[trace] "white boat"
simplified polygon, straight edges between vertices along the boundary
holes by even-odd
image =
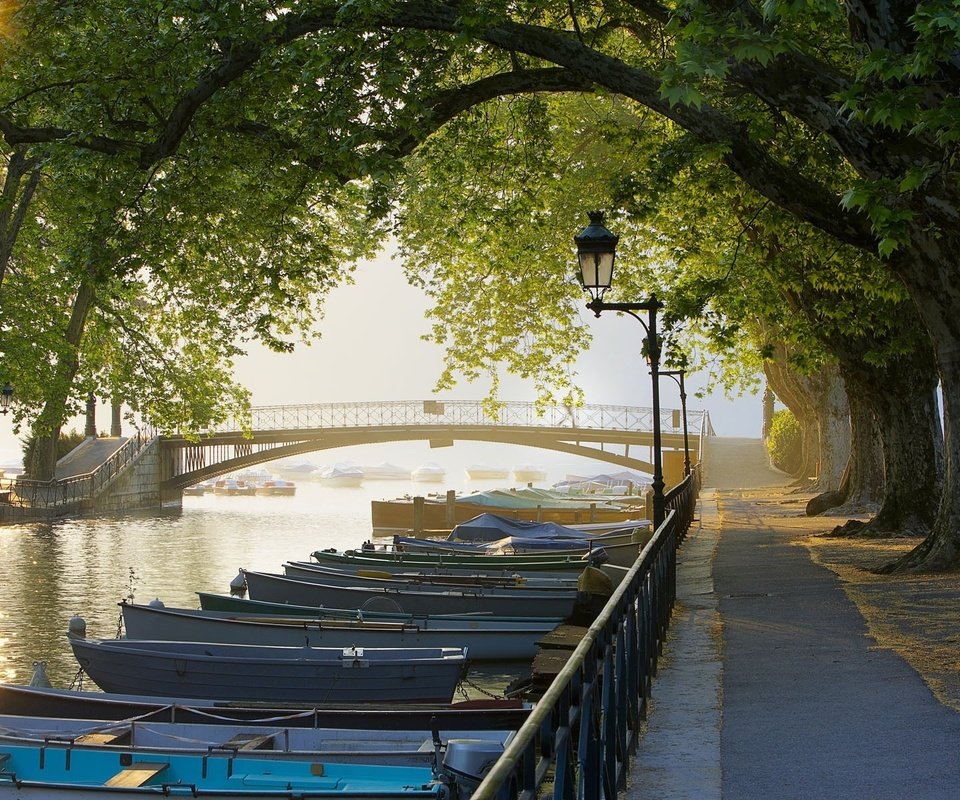
[[[503,468],[481,464],[472,464],[465,469],[466,477],[471,480],[497,480],[509,478],[509,471],[505,468]]]
[[[428,462],[419,467],[411,473],[411,480],[418,482],[431,482],[438,483],[443,481],[447,471],[442,467],[434,462]]]
[[[296,492],[296,484],[290,481],[277,477],[272,477],[268,479],[256,484],[255,491],[258,496],[294,496]]]
[[[409,469],[391,464],[386,462],[376,465],[362,467],[366,479],[371,480],[411,480],[411,472]]]
[[[360,486],[365,476],[364,471],[361,467],[346,463],[338,463],[320,470],[315,474],[322,484],[329,486],[342,487],[355,487]]]
[[[218,480],[214,483],[213,490],[214,495],[227,496],[253,496],[255,493],[255,486],[244,481],[233,478],[223,478]]]
[[[545,469],[536,465],[530,464],[513,465],[512,472],[514,481],[521,483],[544,482],[547,478],[547,473]]]

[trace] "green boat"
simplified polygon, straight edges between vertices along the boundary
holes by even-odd
[[[406,623],[413,625],[441,621],[467,621],[475,623],[508,624],[551,622],[558,624],[564,620],[559,618],[500,616],[480,612],[468,614],[458,614],[416,615],[397,612],[369,611],[358,609],[342,609],[269,602],[203,592],[197,592],[201,610],[251,615],[280,616],[316,619],[366,619]]]
[[[480,568],[491,574],[537,572],[579,573],[590,564],[590,559],[579,554],[566,556],[510,555],[499,555],[459,552],[400,552],[392,550],[348,550],[344,551],[322,550],[311,554],[312,558],[320,564],[347,564],[358,567],[366,567],[372,570],[384,570],[393,565],[402,566],[404,570],[428,568],[440,568],[452,570],[470,570],[476,572]]]

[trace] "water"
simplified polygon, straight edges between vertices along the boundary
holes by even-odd
[[[29,683],[35,661],[45,661],[51,682],[58,687],[70,687],[78,668],[64,634],[71,616],[80,615],[86,620],[88,637],[112,638],[118,633],[119,613],[117,603],[127,596],[142,604],[159,597],[167,606],[198,608],[196,591],[226,594],[240,567],[278,573],[285,560],[307,560],[316,549],[358,547],[371,536],[370,500],[455,488],[491,488],[504,485],[504,481],[466,483],[461,469],[447,471],[451,479],[442,485],[394,481],[371,481],[358,488],[331,488],[306,479],[298,480],[295,497],[231,497],[211,495],[184,498],[183,508],[126,515],[0,527],[0,551],[3,555],[3,571],[0,575],[0,682]],[[513,665],[472,670],[468,677],[481,688],[470,695],[499,694],[508,682],[527,671]],[[95,688],[86,680],[84,688]]]

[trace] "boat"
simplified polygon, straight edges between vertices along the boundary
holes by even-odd
[[[545,585],[548,581],[569,582],[575,581],[584,568],[591,564],[587,561],[580,561],[577,568],[552,570],[540,569],[523,569],[521,565],[511,568],[507,564],[490,566],[485,565],[455,564],[450,567],[434,564],[419,564],[370,559],[352,560],[345,558],[338,563],[331,561],[289,561],[284,563],[284,573],[292,574],[288,566],[316,571],[332,570],[341,575],[355,575],[363,577],[392,578],[411,581],[461,583],[512,584],[523,583],[530,585],[541,583]]]
[[[121,602],[124,635],[132,639],[148,638],[161,640],[263,645],[293,647],[299,646],[335,648],[364,647],[415,648],[440,648],[453,645],[468,649],[471,661],[504,661],[532,659],[537,650],[536,642],[557,627],[553,621],[530,623],[489,623],[480,619],[420,625],[400,622],[353,619],[317,619],[271,616],[232,616],[194,609],[169,608],[154,604],[145,605]]]
[[[413,471],[410,476],[411,480],[418,482],[427,482],[438,483],[443,481],[446,475],[446,470],[442,467],[434,462],[429,462],[422,465]]]
[[[546,481],[547,477],[547,473],[545,469],[536,465],[530,464],[520,464],[513,466],[511,471],[514,481],[520,483],[529,483]]]
[[[453,552],[440,549],[434,550],[428,547],[418,548],[418,543],[435,541],[413,538],[413,546],[373,550],[369,549],[338,551],[331,549],[315,551],[310,556],[319,563],[339,565],[350,564],[375,570],[399,571],[430,568],[448,572],[470,570],[494,574],[540,572],[562,574],[579,573],[592,560],[582,554],[522,554],[518,555],[494,554],[473,549],[466,551]]]
[[[296,484],[290,481],[277,477],[273,477],[256,484],[255,489],[256,496],[294,496],[296,492]]]
[[[213,488],[214,495],[229,496],[253,496],[255,493],[255,485],[233,478],[222,478],[215,481]]]
[[[485,511],[510,519],[538,522],[548,521],[566,525],[627,522],[638,515],[633,507],[581,497],[564,499],[564,495],[533,489],[497,490],[460,495],[452,499],[423,497],[421,524],[425,531],[449,530],[451,526],[465,522]],[[414,529],[414,498],[404,497],[391,500],[371,500],[371,517],[373,533],[377,536],[405,533]]]
[[[359,487],[364,479],[364,470],[357,466],[345,463],[338,463],[319,470],[313,474],[323,485],[335,487]]]
[[[385,462],[383,463],[371,466],[362,466],[366,480],[411,480],[411,470]]]
[[[308,606],[330,605],[334,607],[396,611],[415,614],[428,614],[441,609],[449,613],[487,612],[504,616],[518,615],[568,618],[573,613],[579,594],[571,590],[551,591],[514,590],[501,588],[473,587],[461,587],[428,591],[422,587],[395,589],[373,587],[341,586],[311,581],[297,580],[280,575],[244,570],[248,594],[252,599]]]
[[[587,476],[567,475],[565,479],[553,485],[553,491],[571,494],[590,495],[598,494],[605,495],[624,495],[631,496],[644,494],[651,486],[651,479],[646,475],[628,470],[624,470],[614,473],[604,473]]]
[[[510,574],[486,575],[475,572],[463,572],[456,574],[437,574],[429,572],[411,571],[400,573],[391,573],[372,570],[330,565],[323,565],[311,562],[288,562],[283,563],[283,574],[296,579],[357,586],[381,586],[385,588],[423,587],[428,588],[480,587],[546,590],[575,589],[581,573],[559,576],[549,575],[545,576]]]
[[[101,800],[105,797],[181,796],[217,798],[221,800],[274,797],[340,797],[352,800],[387,800],[391,798],[445,798],[450,791],[429,766],[388,765],[339,763],[316,759],[253,758],[233,751],[196,753],[126,751],[119,753],[100,748],[67,747],[39,744],[5,744],[0,756],[0,800],[67,800]]]
[[[43,744],[49,748],[64,747],[94,749],[140,756],[145,754],[186,753],[234,755],[273,760],[309,759],[353,763],[436,766],[437,755],[448,747],[451,741],[468,739],[486,748],[490,744],[504,747],[513,737],[513,730],[433,730],[425,720],[422,728],[387,730],[287,726],[281,722],[259,724],[230,721],[217,723],[181,722],[164,722],[136,716],[124,719],[94,719],[0,714],[0,752],[5,744]]]
[[[496,467],[483,464],[473,464],[466,467],[465,472],[467,479],[472,480],[483,480],[506,479],[509,475],[509,471],[505,468]]]
[[[165,696],[263,702],[334,702],[449,703],[464,670],[468,651],[461,647],[425,648],[293,647],[124,639],[90,639],[71,632],[67,638],[82,669],[104,692],[141,693]]]
[[[521,625],[528,623],[558,625],[563,621],[563,617],[505,616],[479,611],[460,614],[410,614],[393,611],[381,611],[366,609],[341,609],[319,606],[306,606],[288,603],[277,603],[227,595],[197,592],[201,610],[217,612],[232,615],[249,615],[255,618],[263,616],[302,617],[313,619],[362,619],[392,621],[431,627],[458,626],[464,622],[478,622],[498,624],[508,623]]]
[[[204,495],[206,487],[202,484],[196,484],[182,488],[182,496],[192,496],[196,497]]]
[[[230,725],[241,721],[246,725],[350,729],[467,731],[472,730],[510,730],[518,728],[526,718],[530,707],[517,700],[505,699],[474,700],[454,703],[428,704],[379,705],[294,703],[290,704],[242,703],[204,698],[164,697],[144,694],[114,693],[9,684],[0,684],[0,710],[2,714],[102,720],[120,720],[136,718],[142,721]]]

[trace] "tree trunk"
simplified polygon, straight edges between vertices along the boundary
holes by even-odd
[[[20,147],[14,149],[8,161],[2,189],[2,202],[0,202],[0,285],[2,285],[20,230],[40,179],[40,169],[37,165],[37,160],[26,157],[24,148]],[[21,186],[24,176],[29,172],[30,176],[25,185]]]
[[[892,263],[909,290],[930,337],[934,349],[943,398],[944,468],[941,499],[936,519],[928,536],[912,551],[886,568],[888,572],[911,571],[942,571],[960,569],[960,343],[960,289],[955,280],[956,253],[960,250],[960,238],[954,226],[952,236],[938,236],[938,231],[913,230],[913,245],[904,257]]]
[[[820,371],[808,377],[815,400],[814,409],[817,421],[820,456],[819,471],[812,489],[822,492],[833,492],[838,491],[851,450],[850,412],[843,381],[836,363],[827,363]]]
[[[793,415],[801,428],[802,442],[801,464],[793,474],[796,480],[793,485],[807,488],[816,476],[819,462],[819,446],[816,419],[811,409],[812,403],[802,384],[786,364],[785,348],[781,345],[774,345],[774,358],[764,363],[764,371],[776,394]]]
[[[842,514],[853,514],[874,513],[880,508],[884,493],[885,477],[883,457],[882,434],[872,405],[867,399],[862,389],[847,377],[848,394],[851,422],[851,453],[847,480],[844,489],[842,503],[831,513]]]
[[[96,297],[96,289],[92,267],[81,283],[73,304],[70,321],[64,339],[64,348],[59,357],[54,372],[54,378],[42,410],[34,422],[32,430],[35,441],[32,462],[26,467],[31,477],[37,480],[52,480],[55,476],[57,457],[57,445],[61,429],[66,417],[66,407],[73,382],[79,369],[79,348],[88,314]]]

